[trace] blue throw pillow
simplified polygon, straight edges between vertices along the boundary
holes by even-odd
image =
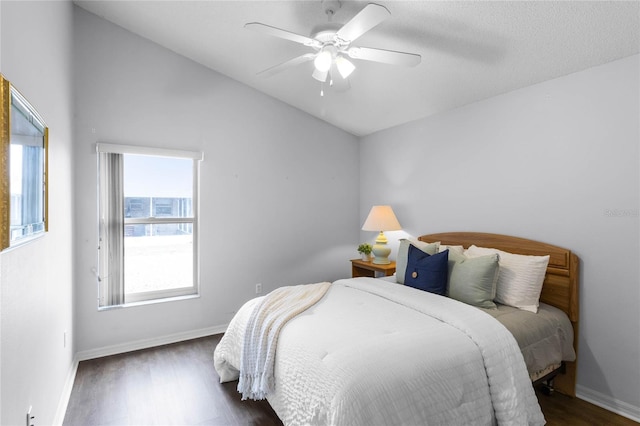
[[[448,250],[432,255],[426,253],[410,244],[409,248],[407,265],[405,273],[405,285],[444,296],[446,292],[448,277]]]

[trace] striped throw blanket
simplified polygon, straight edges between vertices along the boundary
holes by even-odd
[[[264,399],[274,388],[274,364],[278,337],[282,328],[288,321],[312,306],[320,300],[331,286],[329,282],[281,287],[266,295],[262,301],[256,305],[249,318],[244,336],[240,362],[240,368],[238,390],[242,395],[242,401],[250,398],[255,400]]]

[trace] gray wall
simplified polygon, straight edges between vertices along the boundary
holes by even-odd
[[[405,232],[412,235],[449,231],[472,231],[501,233],[539,240],[571,249],[581,258],[580,321],[578,377],[578,392],[583,396],[640,417],[640,366],[639,215],[639,74],[638,55],[499,96],[365,137],[361,143],[361,193],[360,215],[363,220],[372,204],[383,203],[392,205]],[[369,233],[362,233],[362,239],[373,238]]]
[[[265,293],[279,286],[342,278],[350,275],[349,258],[355,255],[355,246],[358,236],[358,141],[355,137],[118,27],[76,7],[74,24],[76,109],[75,132],[76,210],[81,212],[76,221],[76,340],[81,357],[117,350],[136,341],[144,345],[167,336],[203,334],[222,330],[242,303],[255,295],[255,283],[262,283]],[[201,298],[98,312],[96,279],[92,271],[96,266],[96,162],[95,145],[97,141],[203,151],[206,157],[201,166],[200,219]]]
[[[1,61],[0,71],[24,95],[43,117],[50,129],[49,148],[49,231],[44,237],[0,254],[0,364],[1,412],[0,423],[4,425],[24,425],[27,409],[32,405],[37,424],[52,424],[55,420],[59,402],[64,394],[73,365],[72,270],[73,259],[72,246],[73,223],[72,196],[72,43],[72,6],[70,2],[23,2],[1,1],[0,6]],[[64,335],[67,331],[65,347]]]

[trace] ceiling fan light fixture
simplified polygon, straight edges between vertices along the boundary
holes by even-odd
[[[321,72],[316,69],[314,69],[312,76],[315,79],[322,83],[326,82],[328,75],[328,71]]]
[[[317,70],[321,72],[326,72],[330,69],[332,61],[332,56],[330,51],[324,49],[319,52],[314,61],[314,65]]]
[[[320,51],[317,55],[314,61],[314,65],[318,71],[325,72],[329,71],[333,62],[337,55],[337,50],[335,46],[331,45],[325,45]]]
[[[355,69],[355,65],[350,61],[342,56],[338,56],[335,61],[338,70],[343,79],[346,79]]]

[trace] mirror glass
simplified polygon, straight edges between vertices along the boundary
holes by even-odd
[[[8,132],[3,132],[2,151],[4,158],[0,159],[5,169],[1,177],[6,181],[1,183],[4,189],[2,204],[8,207],[8,214],[2,214],[2,228],[4,232],[1,249],[19,244],[44,233],[47,229],[47,156],[48,130],[44,122],[37,112],[16,89],[3,79],[3,84],[8,95],[3,102],[3,128],[8,128]]]
[[[17,91],[12,88],[11,93],[10,140],[10,205],[11,209],[10,222],[10,239],[12,243],[45,231],[45,199],[44,195],[45,155],[45,126],[31,107]]]

